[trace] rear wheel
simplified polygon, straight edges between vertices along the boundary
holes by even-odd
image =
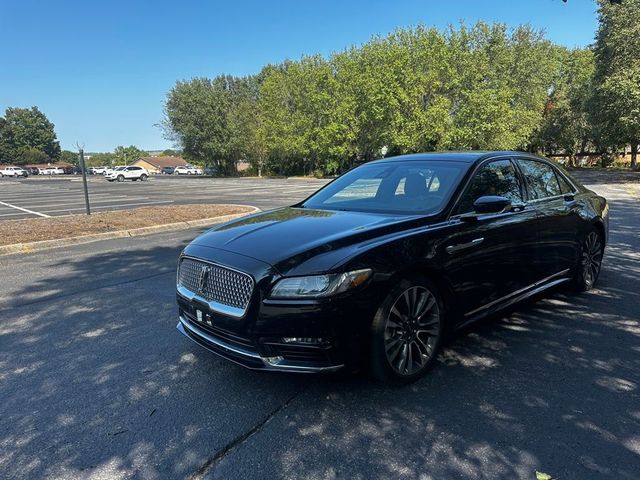
[[[142,174],[140,178],[141,181],[146,181],[148,177],[146,174]]]
[[[373,377],[379,382],[394,384],[406,384],[415,381],[425,374],[434,361],[443,336],[443,315],[444,309],[441,298],[434,284],[423,277],[413,276],[404,279],[388,294],[375,315],[372,328],[371,369]]]
[[[588,232],[583,240],[579,259],[574,278],[574,286],[579,291],[588,291],[594,286],[599,276],[601,268],[604,251],[604,245],[602,237],[600,233],[594,229]]]

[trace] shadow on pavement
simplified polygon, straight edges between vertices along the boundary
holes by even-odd
[[[0,478],[183,478],[196,471],[232,442],[265,420],[265,425],[201,473],[218,478],[410,478],[433,479],[476,478],[533,478],[536,468],[561,479],[594,478],[637,479],[640,471],[640,399],[638,390],[640,359],[638,224],[636,202],[613,202],[611,239],[598,289],[579,295],[559,291],[537,302],[524,305],[508,316],[483,322],[449,344],[429,376],[408,388],[384,388],[351,376],[302,377],[251,372],[227,363],[190,344],[175,332],[176,315],[174,295],[176,247],[148,247],[56,261],[51,271],[61,268],[67,273],[33,282],[0,310]]]

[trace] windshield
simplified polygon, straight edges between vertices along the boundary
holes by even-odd
[[[333,210],[348,210],[369,212],[413,214],[429,214],[439,212],[447,202],[464,171],[464,164],[430,161],[396,161],[364,165],[348,172],[311,197],[301,205],[305,208],[311,208]]]

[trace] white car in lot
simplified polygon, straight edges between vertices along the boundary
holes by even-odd
[[[144,181],[148,180],[149,175],[148,171],[142,167],[134,166],[121,166],[106,172],[105,175],[106,180],[111,182],[115,181],[122,182],[126,180],[130,180],[135,181],[139,180]]]
[[[109,170],[108,167],[90,167],[89,170],[90,171],[94,174],[99,175],[103,175]]]
[[[0,177],[6,176],[15,177],[28,177],[28,172],[20,167],[10,166],[0,166]]]
[[[175,167],[173,175],[202,175],[202,170],[198,168],[194,167],[190,165],[187,165],[183,166],[179,166]]]
[[[61,175],[65,173],[63,168],[55,167],[46,167],[48,168],[43,168],[39,169],[39,174],[42,175]]]

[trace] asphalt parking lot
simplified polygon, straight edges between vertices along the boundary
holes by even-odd
[[[409,388],[384,388],[350,375],[298,376],[250,372],[205,352],[176,333],[175,270],[177,254],[198,230],[105,241],[22,256],[0,257],[0,479],[66,478],[70,479],[275,478],[335,479],[534,479],[536,469],[559,479],[640,479],[640,237],[640,183],[636,177],[591,176],[584,180],[611,200],[611,236],[599,285],[590,292],[578,295],[558,290],[503,317],[483,322],[449,342],[429,375]],[[251,189],[229,192],[223,201],[260,204],[262,196]],[[263,209],[288,199],[284,197],[262,203]]]
[[[247,203],[265,209],[292,204],[305,198],[326,183],[326,180],[303,179],[274,179],[240,178],[221,179],[198,177],[185,177],[163,176],[152,177],[146,182],[108,182],[100,176],[88,176],[88,186],[92,212],[128,209],[146,206],[195,203]],[[33,177],[17,180],[6,178],[0,179],[0,221],[4,220],[84,213],[85,207],[81,176],[65,176],[43,178]]]

